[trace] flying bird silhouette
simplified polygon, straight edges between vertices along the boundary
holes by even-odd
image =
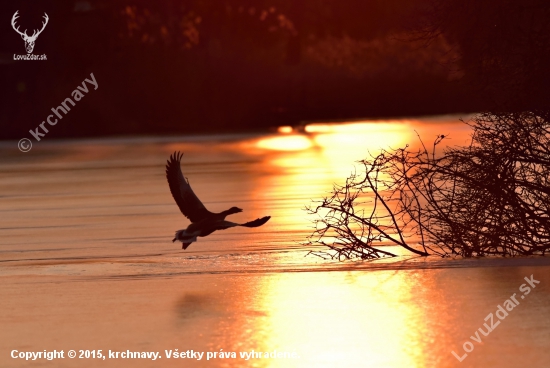
[[[182,249],[186,249],[193,242],[197,241],[198,236],[203,237],[208,235],[217,230],[222,230],[237,226],[250,227],[258,227],[266,223],[270,219],[270,215],[252,221],[241,224],[228,221],[225,220],[226,216],[244,211],[236,206],[219,213],[213,213],[208,210],[198,198],[193,191],[189,183],[188,179],[183,176],[181,169],[181,159],[184,153],[174,152],[167,161],[166,170],[166,175],[170,190],[173,197],[180,210],[192,223],[184,230],[177,230],[173,242],[177,240],[182,242]]]

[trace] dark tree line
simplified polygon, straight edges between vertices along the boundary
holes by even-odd
[[[417,35],[429,41],[441,34],[460,50],[460,63],[468,83],[476,86],[479,92],[489,96],[493,105],[489,107],[494,110],[518,111],[548,109],[550,103],[548,97],[548,85],[550,85],[550,69],[548,61],[550,56],[550,2],[543,0],[528,0],[524,1],[506,0],[499,1],[491,0],[432,0],[429,7],[425,9],[423,20],[415,30]]]
[[[477,110],[484,102],[483,97],[472,94],[462,82],[449,79],[444,69],[432,67],[445,49],[444,42],[418,54],[419,48],[401,37],[418,19],[424,0],[347,1],[325,0],[222,0],[130,0],[46,1],[18,0],[3,5],[0,38],[0,122],[3,138],[19,138],[43,121],[45,112],[58,105],[83,77],[93,71],[100,84],[99,93],[88,96],[50,136],[183,133],[201,131],[247,129],[262,129],[273,125],[294,123],[305,120],[430,114]],[[37,41],[35,52],[48,54],[47,62],[14,62],[11,55],[24,53],[22,39],[11,29],[10,18],[19,9],[21,27],[30,29],[40,22],[44,11],[50,16],[50,22]]]

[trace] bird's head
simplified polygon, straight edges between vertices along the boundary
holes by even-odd
[[[238,212],[243,212],[243,210],[237,207],[231,207],[228,211],[229,214],[240,213]]]

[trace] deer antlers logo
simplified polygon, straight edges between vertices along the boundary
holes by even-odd
[[[11,23],[13,28],[17,33],[21,35],[25,43],[25,47],[28,54],[31,54],[34,48],[35,42],[37,38],[47,25],[49,18],[45,12],[44,17],[45,21],[42,24],[42,29],[38,31],[34,30],[33,34],[30,36],[27,35],[26,30],[23,32],[19,31],[19,27],[16,28],[16,20],[18,17],[18,11],[16,11],[12,18]]]

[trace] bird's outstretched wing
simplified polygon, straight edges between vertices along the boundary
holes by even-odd
[[[224,220],[213,223],[213,228],[214,226],[216,230],[222,230],[237,226],[252,227],[258,227],[266,223],[271,217],[272,216],[266,216],[261,218],[241,224],[236,223]]]
[[[212,215],[194,193],[187,179],[183,176],[180,165],[181,159],[184,153],[174,152],[167,161],[166,170],[166,175],[171,193],[181,212],[193,223],[198,222]]]
[[[258,227],[266,223],[271,217],[272,216],[264,216],[266,217],[259,218],[255,220],[247,222],[248,223],[241,224],[238,226],[251,227]]]

